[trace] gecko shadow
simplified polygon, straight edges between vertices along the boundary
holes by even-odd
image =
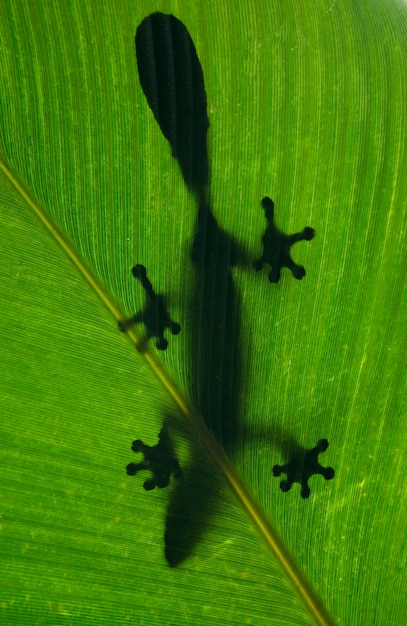
[[[162,294],[156,294],[153,289],[152,285],[147,276],[146,268],[142,265],[138,264],[132,268],[133,276],[139,280],[146,293],[146,303],[144,308],[129,319],[119,322],[119,328],[123,333],[132,326],[139,323],[143,323],[145,327],[147,340],[156,337],[156,347],[160,350],[164,350],[168,347],[168,342],[164,335],[164,331],[168,328],[173,335],[178,335],[181,330],[180,325],[172,320],[167,310],[165,298]]]
[[[141,471],[147,471],[151,474],[150,478],[145,480],[143,486],[145,490],[150,491],[156,487],[161,488],[168,486],[172,475],[176,478],[182,478],[182,471],[177,460],[170,435],[169,430],[169,418],[165,418],[158,437],[159,441],[156,445],[152,446],[144,444],[142,440],[137,440],[133,441],[131,448],[134,453],[142,453],[144,458],[138,462],[132,462],[127,465],[126,470],[128,475],[133,476],[137,474]]]
[[[327,450],[329,443],[327,439],[320,439],[313,448],[306,448],[300,444],[292,434],[292,433],[275,422],[271,420],[267,429],[262,432],[258,433],[257,438],[268,443],[273,442],[272,448],[279,450],[281,455],[285,461],[283,465],[275,464],[270,467],[273,476],[278,477],[285,473],[286,478],[280,481],[279,486],[282,492],[287,493],[295,483],[300,483],[300,497],[307,500],[310,496],[311,492],[308,482],[311,477],[315,475],[320,475],[326,480],[332,480],[335,475],[335,470],[331,467],[325,467],[320,464],[318,458],[319,454]]]
[[[192,303],[191,336],[191,398],[209,429],[228,454],[232,455],[238,440],[240,407],[239,398],[244,389],[242,373],[242,355],[240,349],[241,310],[240,299],[231,274],[231,266],[238,261],[239,251],[232,237],[220,228],[210,208],[201,204],[198,211],[196,230],[191,256],[195,270],[195,277]],[[214,488],[216,481],[215,477],[211,488],[209,459],[195,448],[187,473],[188,481],[176,486],[167,512],[165,537],[166,557],[170,565],[176,565],[192,552],[195,545],[209,525],[213,514],[221,504],[219,491]],[[204,472],[201,464],[206,461]]]
[[[207,133],[209,127],[206,96],[202,69],[192,40],[185,26],[175,16],[155,13],[143,19],[136,32],[136,53],[140,82],[149,105],[179,164],[185,183],[196,199],[198,209],[194,237],[191,247],[190,256],[195,271],[189,317],[192,323],[185,330],[190,335],[191,359],[191,400],[200,412],[208,428],[231,457],[239,441],[241,405],[239,401],[244,395],[244,379],[242,373],[247,368],[241,349],[241,305],[240,296],[234,282],[231,269],[236,265],[247,266],[246,253],[229,234],[220,227],[210,203]],[[178,480],[171,481],[171,492],[165,522],[165,556],[170,566],[175,567],[190,554],[210,524],[210,520],[222,501],[210,463],[191,436],[191,462],[188,468],[182,467],[183,476]],[[264,249],[262,258],[254,262],[255,269],[260,269],[265,261],[272,266],[271,276],[274,282],[278,280],[281,267],[288,266],[298,279],[303,268],[297,269],[289,254],[289,247],[297,240],[310,238],[310,232],[286,237],[274,225],[269,206],[264,206],[269,225],[263,238]],[[163,475],[159,474],[160,482],[166,483],[175,467],[172,459]],[[278,243],[277,253],[271,251],[273,241]],[[149,486],[159,486],[156,479]],[[168,465],[168,454],[162,449]]]
[[[172,15],[156,12],[145,18],[137,29],[135,41],[138,70],[140,82],[147,101],[162,132],[170,144],[173,156],[177,159],[188,188],[197,193],[207,186],[208,180],[208,157],[206,140],[209,123],[206,111],[207,104],[202,69],[192,40],[184,24]]]
[[[290,460],[285,464],[281,466],[277,464],[273,466],[273,476],[280,476],[283,472],[288,477],[280,482],[280,489],[284,492],[289,491],[294,483],[299,483],[301,486],[301,498],[309,498],[311,492],[307,481],[314,475],[320,474],[327,480],[331,480],[335,475],[335,470],[331,467],[325,467],[321,466],[318,460],[318,455],[329,447],[329,443],[327,439],[320,439],[315,447],[309,450],[297,445],[290,455]]]
[[[208,118],[203,73],[193,42],[185,26],[175,16],[155,13],[143,20],[136,32],[136,53],[140,82],[149,105],[179,164],[185,183],[196,198],[198,209],[195,232],[191,253],[195,276],[191,304],[191,325],[184,331],[189,332],[191,351],[191,399],[200,412],[206,424],[218,441],[230,452],[236,442],[239,409],[238,400],[242,385],[240,345],[241,306],[231,273],[231,266],[237,263],[242,253],[233,238],[220,228],[209,205],[209,170],[207,144]],[[168,563],[174,567],[191,553],[219,503],[217,495],[208,488],[207,474],[203,480],[202,453],[192,442],[192,459],[189,468],[183,468],[183,480],[173,482],[166,518],[165,541],[165,552]]]
[[[275,283],[279,281],[280,277],[280,270],[284,267],[288,268],[296,280],[301,280],[306,274],[305,268],[295,263],[291,256],[290,248],[296,243],[300,241],[310,241],[315,235],[314,229],[307,227],[300,232],[291,235],[287,235],[277,228],[274,222],[274,203],[272,199],[268,197],[264,197],[262,203],[267,221],[267,227],[262,239],[263,249],[263,253],[261,257],[253,262],[253,266],[256,271],[261,270],[266,262],[271,268],[268,278],[271,283]]]

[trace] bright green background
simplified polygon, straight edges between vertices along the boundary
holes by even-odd
[[[243,346],[247,383],[240,403],[245,430],[234,460],[238,469],[340,625],[400,625],[407,622],[406,575],[406,274],[406,66],[407,8],[399,0],[211,1],[156,2],[35,0],[30,2],[3,0],[0,7],[1,72],[0,150],[14,170],[129,314],[144,301],[129,271],[136,261],[146,265],[153,284],[170,296],[172,317],[188,327],[192,273],[187,256],[197,209],[139,86],[133,36],[142,18],[156,10],[174,13],[188,28],[202,64],[208,100],[213,209],[220,224],[242,242],[256,259],[265,223],[259,200],[266,194],[274,198],[279,226],[288,233],[313,225],[317,238],[297,246],[293,257],[307,268],[307,278],[298,283],[285,270],[278,285],[269,285],[265,274],[233,269],[243,302]],[[134,457],[129,446],[136,436],[153,445],[169,401],[80,276],[1,175],[0,179],[1,421],[0,619],[3,624],[172,624],[304,625],[313,623],[219,476],[210,476],[209,488],[219,493],[218,505],[194,554],[177,569],[169,569],[163,558],[163,525],[169,490],[143,492],[141,476],[130,480],[123,469]],[[311,499],[301,500],[298,485],[284,495],[270,468],[283,457],[274,443],[285,428],[308,448],[325,436],[331,445],[320,461],[337,469],[333,482],[311,478]],[[180,334],[161,357],[188,394],[191,359],[187,332]],[[186,466],[189,448],[180,439],[179,456]]]

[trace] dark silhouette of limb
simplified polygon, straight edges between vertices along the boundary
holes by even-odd
[[[143,485],[145,490],[151,490],[156,487],[161,488],[168,486],[172,474],[175,478],[179,478],[183,475],[175,455],[169,433],[168,427],[165,422],[158,436],[159,442],[154,446],[149,446],[143,443],[142,440],[135,440],[132,444],[132,450],[137,453],[143,453],[144,459],[138,463],[129,463],[126,468],[127,474],[133,476],[142,471],[147,470],[152,473],[152,477],[146,480]]]
[[[323,476],[327,480],[331,480],[335,475],[335,470],[331,467],[325,467],[321,466],[318,460],[318,455],[326,450],[329,444],[326,439],[321,439],[314,448],[308,451],[297,444],[291,448],[291,457],[288,463],[284,465],[274,465],[273,470],[273,475],[277,477],[284,473],[288,477],[280,482],[280,487],[283,492],[289,491],[294,483],[300,483],[301,487],[301,498],[309,498],[310,494],[310,489],[308,485],[308,481],[311,476],[318,474]]]
[[[308,227],[304,228],[301,232],[290,235],[285,234],[277,228],[274,222],[274,202],[270,198],[264,197],[262,203],[268,223],[265,233],[262,238],[263,248],[263,253],[261,257],[253,262],[253,266],[256,271],[261,270],[265,264],[270,265],[271,269],[268,278],[270,282],[275,283],[279,281],[282,267],[288,268],[296,279],[301,280],[306,274],[304,267],[297,264],[293,261],[290,251],[291,246],[300,241],[313,239],[315,233],[314,229]]]
[[[168,343],[164,336],[164,331],[168,328],[173,335],[178,335],[181,330],[180,325],[172,320],[167,310],[166,305],[165,297],[154,292],[152,285],[147,276],[146,268],[142,265],[138,264],[131,269],[134,277],[139,280],[146,293],[146,303],[143,310],[135,314],[132,318],[120,322],[119,327],[124,333],[130,327],[135,324],[142,323],[145,325],[148,339],[156,337],[156,347],[160,350],[166,350]]]

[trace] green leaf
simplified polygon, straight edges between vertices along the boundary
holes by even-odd
[[[234,465],[339,624],[403,624],[407,615],[404,590],[406,496],[406,322],[406,79],[404,69],[405,7],[396,1],[287,3],[283,5],[219,3],[105,3],[81,2],[2,3],[0,15],[2,57],[0,123],[2,156],[54,224],[127,316],[142,306],[143,297],[129,270],[137,261],[147,266],[152,283],[168,295],[172,314],[184,329],[160,358],[180,389],[190,394],[193,384],[193,356],[188,331],[194,277],[188,254],[194,230],[197,205],[186,189],[178,166],[147,105],[138,80],[133,37],[140,21],[155,9],[175,14],[189,29],[204,72],[210,122],[211,198],[217,221],[257,259],[265,223],[259,200],[267,194],[275,200],[277,224],[287,233],[314,226],[317,238],[294,249],[294,258],[308,270],[301,283],[284,270],[278,285],[270,285],[264,272],[232,269],[242,304],[241,354],[244,379],[239,398],[239,438],[233,450]],[[177,487],[144,493],[141,477],[129,478],[124,469],[134,457],[129,444],[137,437],[154,446],[164,416],[174,412],[172,401],[141,358],[130,347],[113,318],[8,180],[0,175],[1,379],[1,616],[3,624],[208,624],[309,624],[314,623],[204,451],[198,457],[194,433],[175,437],[181,466],[198,468],[191,498],[201,497],[201,533],[192,553],[177,569],[167,567],[163,541],[166,510]],[[331,444],[320,462],[337,470],[333,481],[312,477],[310,500],[301,500],[297,484],[285,495],[270,468],[283,460],[280,440],[287,431],[309,449],[325,436]]]

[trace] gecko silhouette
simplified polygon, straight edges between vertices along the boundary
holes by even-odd
[[[272,283],[279,282],[281,270],[284,266],[291,270],[292,274],[296,279],[301,280],[306,274],[304,267],[296,264],[291,257],[290,250],[291,246],[300,241],[313,239],[315,232],[311,227],[306,227],[301,232],[290,235],[285,234],[277,228],[274,222],[274,202],[268,197],[263,197],[262,204],[268,224],[266,230],[262,238],[263,248],[263,253],[261,257],[253,262],[253,266],[256,271],[261,270],[266,262],[272,267],[267,279]]]
[[[318,455],[327,449],[329,444],[326,439],[321,439],[313,449],[307,450],[296,444],[291,450],[289,462],[283,465],[275,464],[272,470],[273,475],[277,477],[284,473],[288,477],[280,482],[280,487],[283,492],[288,492],[293,484],[297,482],[301,484],[301,497],[305,499],[310,497],[310,489],[308,485],[308,480],[314,475],[322,475],[326,480],[330,480],[334,478],[335,472],[332,467],[324,467],[319,464]]]
[[[146,268],[143,265],[139,264],[132,268],[133,276],[139,280],[146,293],[146,304],[142,311],[136,313],[133,317],[128,320],[120,321],[119,328],[124,332],[133,325],[139,323],[144,323],[147,333],[147,338],[150,339],[154,337],[157,339],[156,346],[159,350],[166,350],[168,343],[164,336],[164,331],[168,328],[173,335],[178,335],[181,330],[180,325],[172,320],[167,310],[164,295],[154,293],[152,285],[147,276]]]
[[[246,354],[240,349],[241,302],[231,269],[235,265],[246,266],[245,253],[230,234],[221,227],[210,201],[207,138],[209,123],[206,109],[207,103],[202,70],[193,42],[185,26],[172,15],[153,13],[142,21],[136,32],[136,53],[140,82],[149,106],[179,165],[185,183],[196,199],[198,209],[190,258],[194,268],[193,294],[188,326],[192,356],[190,378],[192,400],[199,410],[208,427],[230,454],[239,440],[240,397],[244,394]],[[167,510],[165,526],[165,554],[168,564],[174,568],[192,551],[217,505],[219,495],[209,488],[202,467],[209,471],[209,462],[205,465],[198,447],[192,449],[190,466],[183,468],[183,479],[174,482]],[[300,279],[305,275],[305,269],[293,262],[289,248],[298,241],[312,239],[314,232],[310,227],[295,235],[285,235],[274,225],[274,203],[269,197],[262,200],[268,224],[262,239],[263,255],[252,264],[259,271],[267,262],[271,267],[269,281],[278,282],[282,267],[288,267],[295,278]],[[138,439],[134,444],[137,451],[147,452],[144,460],[150,468],[152,453],[154,463],[160,463],[160,454],[164,460],[168,458],[165,447],[156,446],[153,451]],[[168,484],[170,475],[178,471],[170,461],[163,478],[159,470],[159,481]],[[169,329],[173,323],[169,317],[163,316]],[[153,477],[153,483],[146,483],[150,489],[157,485],[157,479]],[[136,472],[146,468],[137,464]],[[162,332],[157,335],[161,345]]]
[[[155,446],[149,446],[144,444],[142,440],[137,440],[133,441],[131,448],[135,453],[143,453],[144,457],[139,463],[132,462],[127,465],[126,470],[128,475],[133,476],[142,471],[147,470],[152,473],[152,477],[146,480],[143,485],[145,490],[151,490],[156,487],[161,488],[168,486],[172,474],[175,478],[180,478],[182,474],[178,461],[175,455],[167,424],[164,422],[163,426],[158,436],[159,441]]]

